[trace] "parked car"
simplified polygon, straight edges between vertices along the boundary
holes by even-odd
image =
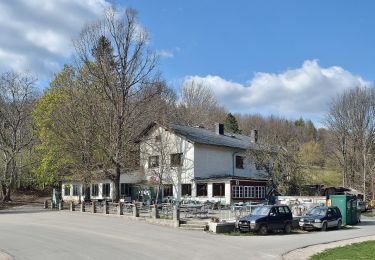
[[[302,230],[306,230],[319,229],[325,232],[329,228],[336,227],[334,228],[340,229],[342,225],[342,216],[340,211],[338,207],[315,207],[310,209],[308,213],[299,220],[299,225]]]
[[[260,206],[254,209],[250,215],[241,218],[238,225],[240,232],[253,231],[258,232],[259,234],[266,235],[269,231],[278,230],[284,230],[285,233],[290,233],[292,228],[292,223],[293,219],[291,211],[289,207],[284,205],[280,206],[275,205],[273,206]]]

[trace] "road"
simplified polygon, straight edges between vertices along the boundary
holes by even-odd
[[[371,219],[364,219],[361,224],[355,228],[342,230],[334,230],[326,232],[312,232],[301,234],[292,234],[288,235],[280,234],[265,236],[236,236],[216,235],[205,232],[189,231],[149,224],[144,222],[116,216],[110,217],[99,214],[93,215],[89,213],[48,211],[32,206],[26,206],[15,209],[0,211],[0,247],[16,259],[135,259],[200,259],[281,259],[282,254],[291,250],[308,245],[375,234],[375,221]]]

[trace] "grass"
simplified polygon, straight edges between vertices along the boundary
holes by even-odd
[[[356,259],[374,259],[374,255],[375,241],[366,241],[368,242],[357,243],[346,246],[329,249],[322,252],[314,255],[310,258],[308,259],[313,260],[334,260],[338,259],[343,260],[349,259],[347,260]]]
[[[375,217],[375,211],[374,210],[370,210],[372,211],[369,211],[361,214],[368,217]]]
[[[337,186],[341,185],[342,181],[341,172],[336,169],[328,167],[322,167],[324,168],[313,166],[308,166],[310,167],[305,167],[303,170],[306,175],[311,183],[320,183],[325,185],[326,186]]]

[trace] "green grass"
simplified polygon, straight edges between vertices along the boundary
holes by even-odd
[[[309,258],[311,260],[341,260],[374,259],[375,241],[366,241],[368,242],[357,243],[350,245],[342,247],[334,248],[326,250],[318,254],[316,254]]]
[[[369,217],[375,217],[375,210],[373,210],[369,211],[361,214],[364,216]]]
[[[323,167],[324,168],[313,166],[308,166],[310,167],[305,167],[303,170],[307,177],[310,183],[318,183],[323,184],[326,186],[340,186],[342,182],[342,176],[339,170],[333,168]]]

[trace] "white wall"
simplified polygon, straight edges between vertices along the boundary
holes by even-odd
[[[163,182],[166,184],[173,184],[174,188],[174,198],[180,198],[181,190],[181,184],[187,183],[191,183],[194,176],[194,145],[183,138],[176,135],[168,131],[161,127],[155,126],[141,143],[140,148],[141,155],[140,156],[140,164],[146,175],[146,179],[150,180],[154,176],[158,177],[163,174]],[[182,153],[182,166],[172,167],[170,165],[170,155],[175,153]],[[148,164],[150,156],[159,156],[159,167],[150,168]],[[161,135],[161,140],[156,142],[155,137]]]
[[[195,144],[194,149],[194,156],[195,160],[194,167],[194,176],[196,177],[207,178],[214,175],[233,175],[242,177],[255,178],[263,177],[263,171],[259,171],[255,169],[255,164],[245,158],[244,163],[244,169],[239,169],[235,167],[235,156],[245,156],[243,151],[229,148],[199,144]]]

